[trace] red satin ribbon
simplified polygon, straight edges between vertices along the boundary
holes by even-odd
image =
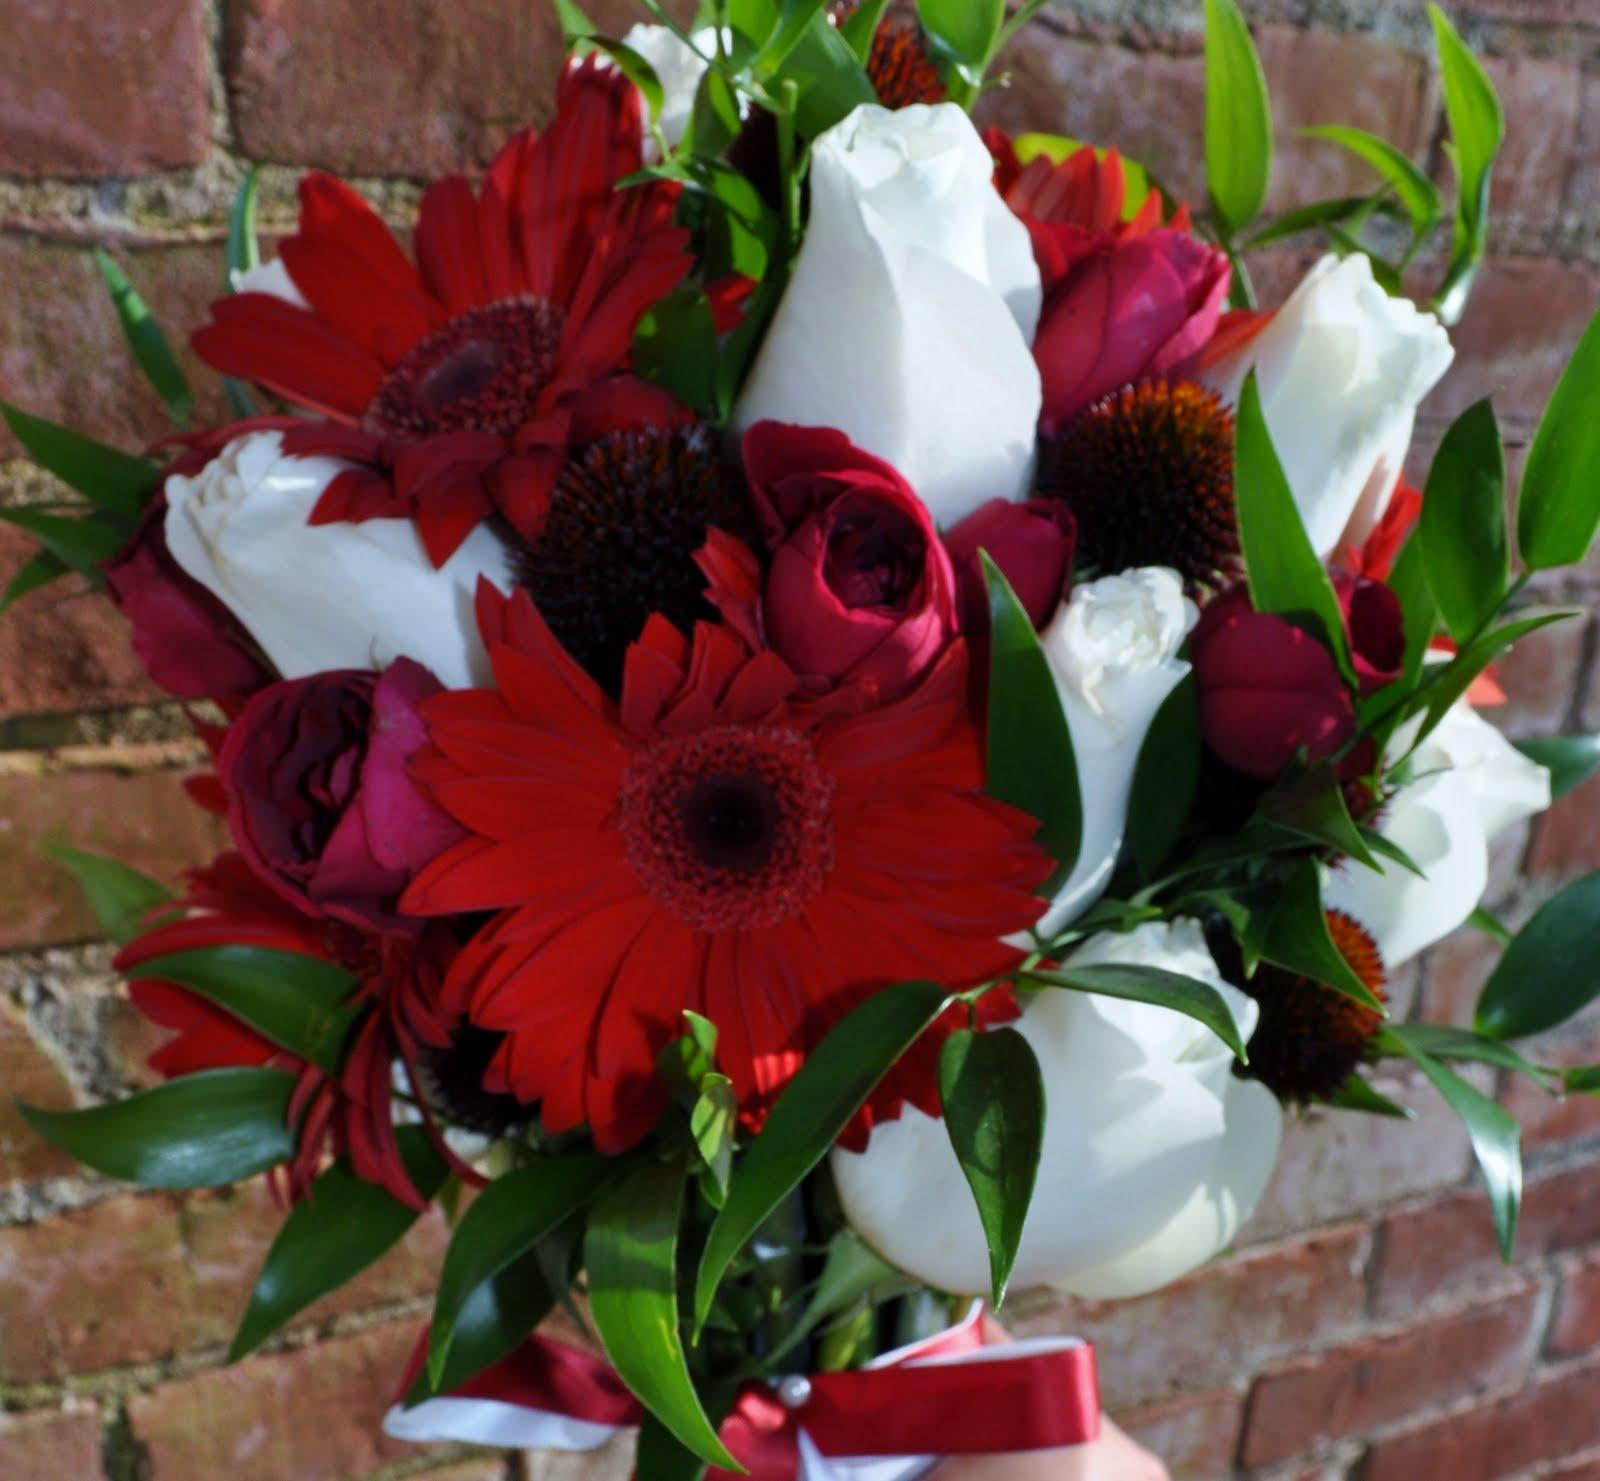
[[[832,1458],[1003,1453],[1087,1444],[1098,1434],[1100,1410],[1093,1348],[1087,1344],[1042,1351],[998,1346],[975,1358],[983,1343],[975,1320],[899,1354],[886,1366],[812,1376],[803,1402],[786,1406],[768,1384],[747,1386],[721,1428],[722,1441],[758,1481],[793,1481],[798,1469],[798,1434],[803,1429],[822,1455]],[[483,1398],[613,1427],[637,1425],[643,1412],[616,1374],[602,1359],[550,1339],[535,1336],[501,1362],[451,1394],[452,1398]],[[422,1368],[426,1337],[414,1355],[401,1393],[408,1392]]]

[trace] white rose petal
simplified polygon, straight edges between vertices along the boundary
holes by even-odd
[[[668,148],[677,147],[687,131],[697,93],[708,67],[708,58],[717,55],[718,33],[714,26],[691,33],[692,46],[667,26],[638,23],[623,38],[623,44],[649,64],[662,87],[663,103],[655,124]],[[647,134],[643,145],[646,163],[655,163],[661,154],[655,140]]]
[[[232,269],[229,275],[231,285],[235,293],[260,293],[278,298],[296,307],[309,309],[309,304],[289,274],[280,258],[272,258],[250,269]]]
[[[1078,861],[1035,929],[1044,938],[1059,932],[1098,897],[1111,877],[1122,847],[1134,771],[1146,733],[1164,701],[1188,673],[1191,666],[1176,656],[1199,615],[1175,572],[1164,568],[1144,568],[1078,585],[1041,638],[1073,740],[1083,807],[1083,826]]]
[[[1029,488],[1041,395],[1040,378],[1030,350],[1042,294],[1028,234],[993,188],[993,161],[964,111],[952,103],[892,111],[865,104],[819,139],[812,150],[810,224],[793,274],[733,418],[739,432],[761,419],[836,428],[901,471],[945,526],[995,497],[1022,498]]]
[[[1035,1194],[1018,1250],[1016,1285],[1119,1282],[1132,1288],[1175,1278],[1217,1252],[1252,1208],[1275,1150],[1272,1122],[1258,1096],[1232,1076],[1233,1054],[1208,1029],[1172,1010],[1065,990],[1047,990],[1030,1001],[1017,1028],[1034,1049],[1046,1086],[1046,1117]],[[972,1198],[941,1121],[908,1109],[899,1120],[876,1126],[865,1153],[834,1151],[832,1169],[847,1216],[866,1241],[890,1262],[940,1289],[976,1295],[988,1287],[987,1247]],[[1075,964],[1115,962],[1155,966],[1206,981],[1223,994],[1244,1038],[1253,1031],[1257,1010],[1253,1001],[1221,981],[1196,923],[1146,925],[1125,936],[1098,936],[1070,959]]]
[[[1454,354],[1447,334],[1435,316],[1385,292],[1374,279],[1370,261],[1363,255],[1322,258],[1254,340],[1203,373],[1200,379],[1235,404],[1248,371],[1256,370],[1266,422],[1315,550],[1325,558],[1343,539],[1357,544],[1382,516],[1410,442],[1417,408],[1449,368]]]
[[[443,567],[434,570],[409,519],[386,519],[312,526],[307,519],[324,491],[345,465],[331,458],[287,458],[278,432],[254,432],[236,439],[195,476],[168,479],[165,533],[174,560],[234,614],[286,679],[341,668],[382,668],[401,655],[422,663],[450,689],[488,682],[490,674],[474,616],[474,597],[480,575],[509,590],[512,574],[507,547],[486,525],[473,532]]]

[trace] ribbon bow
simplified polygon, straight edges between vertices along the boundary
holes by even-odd
[[[891,1353],[856,1371],[791,1377],[745,1387],[720,1430],[722,1441],[758,1481],[898,1480],[918,1474],[936,1457],[1059,1448],[1086,1443],[1097,1437],[1100,1413],[1093,1348],[1077,1338],[1041,1338],[985,1347],[979,1308],[966,1321],[932,1338]],[[383,1429],[394,1438],[423,1442],[454,1440],[505,1448],[583,1451],[598,1448],[643,1417],[638,1402],[604,1360],[552,1339],[536,1337],[452,1394],[389,1410]],[[408,1392],[424,1366],[426,1337],[413,1355],[401,1393]]]

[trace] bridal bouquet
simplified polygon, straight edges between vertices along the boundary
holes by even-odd
[[[165,1083],[118,1103],[27,1114],[38,1131],[99,1171],[159,1188],[210,1186],[268,1173],[286,1213],[232,1347],[238,1358],[383,1254],[435,1203],[454,1225],[431,1321],[387,1423],[398,1435],[584,1449],[636,1427],[644,1481],[724,1470],[911,1473],[938,1455],[1085,1442],[1098,1422],[1091,1349],[1070,1339],[987,1348],[977,1298],[1038,1282],[1099,1299],[1145,1292],[1193,1269],[1231,1241],[1270,1178],[1286,1110],[1404,1115],[1370,1080],[1383,1059],[1412,1062],[1465,1121],[1508,1252],[1521,1186],[1516,1123],[1474,1083],[1472,1061],[1524,1073],[1557,1094],[1600,1090],[1600,1072],[1539,1069],[1514,1048],[1600,996],[1600,876],[1559,893],[1514,937],[1481,909],[1491,840],[1600,765],[1593,737],[1509,745],[1485,718],[1497,656],[1560,613],[1525,606],[1529,578],[1583,560],[1600,520],[1600,329],[1585,336],[1536,436],[1510,519],[1501,439],[1486,401],[1449,429],[1421,492],[1403,478],[1416,409],[1451,364],[1450,335],[1486,246],[1488,181],[1503,122],[1485,74],[1436,10],[1455,201],[1390,144],[1350,127],[1311,131],[1372,167],[1372,191],[1263,220],[1272,132],[1261,67],[1233,0],[1207,0],[1206,203],[1192,214],[1134,162],[1071,139],[980,132],[968,116],[997,54],[1041,3],[708,0],[695,27],[643,24],[615,41],[557,0],[572,50],[548,128],[514,133],[477,185],[453,175],[423,193],[409,252],[352,189],[319,173],[301,181],[299,225],[262,259],[247,178],[230,231],[228,287],[192,343],[224,382],[235,420],[196,431],[189,384],[131,282],[101,259],[134,350],[180,430],[134,456],[6,407],[16,438],[81,500],[0,511],[41,542],[7,599],[72,571],[106,588],[156,682],[188,703],[215,762],[192,796],[226,820],[232,849],[171,892],[114,862],[63,849],[100,912],[134,1005],[172,1035],[153,1060]],[[1386,1011],[1388,974],[1466,923],[1506,942],[1470,1030],[1411,1023]],[[1329,250],[1280,306],[1255,304],[1249,252],[1302,237]],[[594,1340],[583,1350],[533,1333],[558,1308]]]

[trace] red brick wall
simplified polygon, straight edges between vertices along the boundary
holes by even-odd
[[[149,1196],[81,1177],[16,1123],[10,1097],[62,1105],[139,1083],[150,1037],[121,1005],[73,891],[36,846],[66,838],[170,873],[216,843],[177,785],[196,755],[180,716],[146,684],[105,604],[52,591],[29,600],[0,624],[0,1477],[295,1481],[424,1473],[473,1481],[510,1475],[501,1458],[415,1453],[380,1441],[374,1427],[430,1285],[442,1235],[432,1224],[355,1288],[298,1321],[287,1339],[233,1370],[218,1363],[273,1224],[263,1193]],[[1100,1339],[1108,1400],[1182,1477],[1600,1478],[1600,1102],[1558,1105],[1501,1085],[1531,1129],[1530,1187],[1518,1264],[1498,1264],[1461,1135],[1424,1093],[1401,1079],[1416,1125],[1318,1118],[1295,1129],[1267,1204],[1232,1258],[1169,1291],[1135,1303],[1067,1310],[1034,1296],[1016,1305],[1019,1329],[1079,1328]],[[108,245],[172,326],[193,322],[219,277],[226,212],[244,160],[270,161],[262,207],[269,226],[286,221],[295,168],[317,164],[353,174],[403,220],[420,175],[481,161],[510,126],[539,113],[557,62],[552,25],[535,0],[4,0],[0,5],[0,394],[113,439],[157,433],[159,408],[131,373],[87,252]],[[1459,339],[1460,361],[1422,430],[1428,445],[1454,410],[1492,389],[1514,442],[1523,443],[1572,341],[1600,298],[1600,4],[1595,0],[1460,0],[1453,8],[1505,92],[1510,126],[1493,259]],[[1121,144],[1181,191],[1199,188],[1199,0],[1067,0],[1022,38],[1010,59],[1015,85],[984,104],[998,120]],[[1289,133],[1304,122],[1353,122],[1381,131],[1440,167],[1438,103],[1421,0],[1259,0],[1251,5],[1284,128],[1277,205],[1361,185],[1360,168]],[[1593,623],[1530,638],[1504,669],[1514,733],[1600,727]],[[1570,874],[1600,866],[1600,781],[1498,850],[1496,900],[1518,919]],[[1461,1021],[1485,967],[1480,943],[1469,938],[1438,949],[1403,985],[1401,1007],[1433,1021]],[[43,481],[0,440],[0,499],[45,497]],[[1571,1060],[1600,1061],[1600,1015],[1548,1047]],[[1286,252],[1261,271],[1270,300],[1304,262]],[[588,1],[591,15],[620,27],[635,15],[630,0]],[[1550,594],[1595,599],[1600,564]],[[0,528],[0,581],[20,562],[23,543]],[[589,1481],[594,1463],[538,1466]]]

